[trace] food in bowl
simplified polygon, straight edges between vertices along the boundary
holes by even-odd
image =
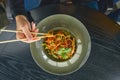
[[[71,33],[65,30],[51,30],[49,31],[48,32],[48,33],[54,35],[54,37],[48,37],[44,39],[43,44],[44,49],[48,56],[51,56],[56,59],[60,61],[64,61],[69,59],[74,55],[76,47],[76,43],[75,38]]]

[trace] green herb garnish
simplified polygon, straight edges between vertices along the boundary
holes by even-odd
[[[58,52],[58,53],[63,59],[67,59],[68,57],[67,53],[68,55],[71,51],[71,48],[60,48]]]

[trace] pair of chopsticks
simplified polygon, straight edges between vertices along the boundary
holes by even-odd
[[[31,32],[32,34],[41,35],[36,37],[39,38],[41,38],[39,39],[49,37],[53,37],[53,35],[45,33],[39,33]],[[14,39],[16,40],[12,40],[0,41],[0,44],[5,43],[16,42],[21,40]],[[22,31],[10,30],[0,30],[2,32],[11,32],[15,33],[19,32],[20,33],[24,33]],[[22,39],[25,40],[27,39]]]

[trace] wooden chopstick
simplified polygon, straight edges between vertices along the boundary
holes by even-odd
[[[13,42],[22,41],[20,40],[14,39],[16,40],[12,40],[0,41],[0,44]],[[48,35],[46,36],[41,36],[37,38],[41,38],[40,39],[42,38],[51,37],[53,37],[53,35]],[[21,40],[25,40],[27,39],[23,39]]]
[[[20,41],[21,40],[15,40],[17,39],[13,40],[12,40],[0,41],[0,44],[7,43]]]
[[[52,37],[54,36],[46,33],[40,33],[30,32],[33,34],[44,35],[42,36],[36,36],[41,39],[41,38]],[[12,40],[0,41],[0,44],[5,43],[16,42],[21,40],[14,39],[16,40]],[[11,32],[18,33],[16,32],[24,33],[22,31],[10,30],[0,30],[2,32]],[[27,39],[22,39],[25,40]]]
[[[24,33],[22,31],[10,30],[0,30],[2,32],[11,32],[18,33],[16,32]],[[49,35],[51,34],[43,33],[39,33],[31,32],[32,34],[45,35]]]

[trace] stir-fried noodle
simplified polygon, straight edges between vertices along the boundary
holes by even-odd
[[[43,45],[48,54],[52,56],[57,59],[62,60],[66,60],[72,57],[75,52],[75,38],[72,36],[74,35],[72,35],[68,32],[64,30],[55,30],[57,31],[53,30],[51,31],[50,31],[47,33],[54,35],[54,37],[48,37],[44,40]]]

